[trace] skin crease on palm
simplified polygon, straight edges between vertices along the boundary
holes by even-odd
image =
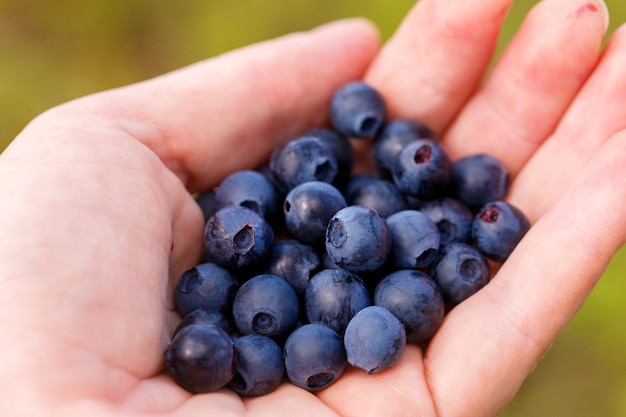
[[[505,407],[586,298],[614,254],[626,241],[626,76],[626,26],[616,30],[602,51],[608,17],[598,0],[545,0],[537,4],[491,71],[485,75],[511,0],[420,0],[387,43],[381,46],[374,26],[362,20],[348,20],[238,50],[140,84],[94,95],[52,109],[32,121],[0,157],[0,279],[3,290],[0,294],[0,389],[3,394],[0,415],[23,416],[206,416],[493,416]],[[172,289],[182,272],[197,262],[201,250],[202,216],[189,194],[215,185],[231,171],[260,164],[276,144],[307,129],[327,123],[326,107],[333,91],[344,83],[361,77],[380,90],[388,101],[391,117],[414,117],[433,126],[454,158],[483,150],[502,159],[514,176],[509,200],[527,213],[534,226],[488,286],[452,311],[425,352],[411,345],[395,368],[373,376],[351,368],[332,386],[314,395],[286,383],[268,396],[243,400],[228,390],[193,396],[176,386],[163,372],[162,354],[178,317],[173,312]],[[358,152],[367,155],[362,142]]]

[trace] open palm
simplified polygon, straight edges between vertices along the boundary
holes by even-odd
[[[235,51],[144,83],[87,97],[50,110],[33,121],[0,157],[0,281],[1,388],[0,415],[93,416],[246,416],[493,416],[512,399],[522,382],[583,302],[615,252],[626,242],[626,76],[626,28],[616,31],[604,52],[599,49],[607,26],[600,4],[592,0],[546,0],[537,5],[496,65],[485,76],[510,0],[422,0],[409,14],[392,39],[379,50],[377,34],[369,24],[359,20],[345,21]],[[229,390],[191,396],[163,374],[163,350],[176,323],[171,292],[182,272],[197,263],[202,246],[203,217],[189,193],[211,188],[233,170],[253,167],[265,160],[275,145],[314,126],[327,124],[327,105],[334,89],[353,79],[364,79],[385,94],[392,117],[416,118],[429,124],[440,136],[453,158],[477,151],[489,152],[504,161],[514,177],[509,199],[527,213],[535,225],[487,287],[452,311],[426,351],[410,345],[397,366],[374,376],[351,368],[331,387],[314,395],[286,383],[270,395],[243,400]]]

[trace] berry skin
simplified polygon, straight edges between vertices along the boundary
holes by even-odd
[[[319,324],[305,324],[292,332],[287,339],[284,346],[284,353],[286,374],[292,384],[309,391],[317,391],[332,385],[343,373],[346,366],[346,352],[340,335],[334,330],[327,326]]]
[[[233,304],[233,318],[238,329],[244,334],[254,333],[266,336],[275,337],[285,336],[296,327],[299,316],[299,301],[295,290],[282,278],[269,274],[262,274],[251,278],[241,285],[235,296]]]
[[[205,223],[217,210],[217,205],[216,198],[214,189],[201,193],[196,196],[195,200],[201,209],[205,220]]]
[[[423,199],[432,199],[442,194],[450,184],[451,170],[451,161],[442,147],[435,141],[428,139],[420,139],[404,147],[397,156],[392,167],[392,176],[394,182],[402,193]]]
[[[392,245],[389,257],[391,262],[396,266],[403,269],[414,269],[428,266],[436,257],[440,242],[440,234],[438,229],[434,222],[425,214],[416,210],[405,210],[393,214],[387,218],[387,222],[392,238]]]
[[[351,320],[346,329],[344,340],[348,363],[356,367],[364,370],[369,374],[381,372],[391,367],[400,360],[406,346],[406,334],[403,324],[388,310],[379,306],[369,306],[359,311]]]
[[[332,184],[339,188],[343,187],[347,181],[348,181],[355,162],[355,154],[354,149],[348,139],[343,135],[331,129],[323,128],[314,128],[305,133],[305,136],[312,136],[317,138],[328,145],[330,148],[337,161],[337,174]]]
[[[330,146],[319,138],[312,136],[302,136],[290,140],[275,148],[271,155],[269,164],[274,180],[278,187],[283,193],[287,193],[297,185],[309,181],[321,181],[329,183],[333,182],[338,172],[338,162]]]
[[[284,373],[284,361],[283,352],[280,346],[272,339],[266,336],[252,334],[238,337],[234,342],[236,357],[236,368],[235,375],[227,386],[237,393],[244,396],[258,396],[267,394],[273,391],[279,386],[283,379]]]
[[[487,154],[480,153],[467,156],[454,162],[452,166],[452,185],[458,199],[470,208],[479,208],[492,201],[502,200],[508,192],[509,180],[509,172],[499,160],[492,156]]]
[[[508,257],[523,237],[530,227],[530,222],[522,211],[518,208],[510,204],[503,201],[494,201],[483,206],[474,219],[472,226],[472,237],[475,242],[478,249],[488,257],[498,262],[504,262]]]
[[[335,214],[330,221],[326,233],[326,249],[332,261],[339,267],[355,273],[374,271],[384,264],[391,249],[391,235],[386,221],[373,209],[362,206],[348,206]]]
[[[221,182],[215,193],[216,205],[217,209],[230,205],[239,205],[250,209],[262,216],[270,223],[276,223],[282,214],[280,207],[283,197],[274,184],[265,175],[260,172],[251,170],[242,170],[229,175]]]
[[[164,352],[166,367],[170,374],[179,385],[190,392],[195,393],[211,392],[226,386],[235,374],[235,351],[233,341],[225,331],[214,325],[208,324],[194,324],[183,327],[172,340]]]
[[[310,246],[294,239],[288,239],[278,242],[274,245],[267,269],[267,273],[278,276],[286,280],[294,289],[299,297],[303,297],[307,286],[311,277],[317,273],[322,267],[322,262],[317,252]]]
[[[228,323],[224,315],[218,311],[210,310],[196,309],[185,315],[174,331],[173,336],[175,336],[183,327],[193,324],[211,324],[216,326],[227,332],[230,330]]]
[[[474,216],[470,209],[458,200],[452,198],[445,197],[438,199],[429,201],[420,206],[419,210],[430,218],[436,225],[440,234],[440,246],[454,241],[459,242],[469,242],[471,238],[471,229]]]
[[[285,224],[292,236],[304,243],[317,247],[323,246],[328,222],[337,211],[347,206],[347,202],[341,192],[331,184],[319,181],[310,181],[298,185],[291,190],[285,198],[283,208]]]
[[[359,205],[369,207],[377,211],[381,216],[385,218],[396,212],[407,209],[408,205],[405,199],[393,182],[378,178],[371,178],[366,181],[365,177],[352,184],[348,201],[348,205]]]
[[[204,240],[207,251],[206,255],[208,260],[234,272],[242,272],[252,270],[265,263],[272,249],[274,237],[273,229],[263,217],[250,209],[240,206],[226,206],[215,213],[208,221],[205,227]]]
[[[305,293],[305,308],[308,322],[327,325],[342,335],[350,319],[360,310],[371,304],[369,291],[362,279],[354,273],[341,269],[325,269],[313,276],[310,281]]]
[[[330,115],[331,121],[335,129],[342,134],[348,137],[371,139],[375,137],[378,132],[385,122],[386,118],[386,104],[383,98],[379,92],[369,85],[359,81],[355,81],[346,84],[338,89],[332,97],[330,105]]]
[[[401,119],[394,119],[384,125],[375,140],[371,153],[372,159],[380,177],[384,179],[392,179],[391,168],[399,152],[407,145],[419,139],[435,139],[435,135],[427,126],[420,122],[411,120]]]
[[[177,285],[175,292],[175,305],[182,318],[196,309],[213,310],[228,315],[232,307],[233,300],[239,286],[235,277],[227,270],[214,263],[204,263],[198,265],[183,273]]]
[[[485,257],[479,250],[472,246],[464,243],[452,242],[442,247],[437,260],[432,265],[430,271],[432,277],[437,281],[447,303],[450,308],[454,307],[475,293],[486,285],[490,279],[490,271],[488,263]]]
[[[408,342],[423,345],[427,344],[441,325],[445,314],[445,308],[443,294],[435,281],[426,273],[414,270],[399,270],[388,275],[379,282],[374,291],[374,304],[386,308],[404,325]]]

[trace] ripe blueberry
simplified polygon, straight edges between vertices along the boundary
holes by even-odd
[[[386,104],[381,94],[368,84],[359,81],[355,81],[346,84],[338,89],[332,97],[329,110],[331,121],[337,131],[348,137],[363,138],[373,139],[386,120]]]
[[[327,387],[336,381],[344,372],[346,365],[346,353],[343,342],[339,334],[330,327],[319,324],[305,324],[292,332],[287,339],[284,347],[285,367],[288,378],[295,385],[309,391],[317,391]]]
[[[399,361],[405,349],[406,343],[406,333],[403,325],[389,310],[379,306],[369,306],[359,311],[348,324],[345,333],[344,340],[348,363],[356,367],[364,370],[369,374],[381,372],[389,368]]]
[[[244,334],[254,333],[267,336],[276,337],[286,335],[296,327],[299,315],[299,302],[296,292],[283,278],[270,274],[262,274],[251,278],[241,285],[235,296],[233,303],[233,318],[238,329]]]
[[[178,332],[166,349],[164,354],[167,369],[176,382],[185,389],[193,393],[197,393],[214,391],[226,386],[235,373],[235,353],[233,341],[225,331],[214,325],[208,324],[192,324],[185,327]]]

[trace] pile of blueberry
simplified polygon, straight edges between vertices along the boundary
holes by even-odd
[[[379,92],[363,82],[350,82],[336,91],[329,108],[333,128],[316,128],[277,147],[264,169],[238,171],[229,176],[215,189],[197,197],[207,219],[204,236],[206,250],[203,262],[183,274],[175,291],[176,307],[182,318],[165,353],[167,370],[179,385],[191,392],[208,392],[227,387],[244,396],[259,396],[273,391],[284,379],[311,392],[324,388],[338,379],[349,364],[371,374],[387,370],[399,360],[408,342],[426,346],[441,324],[445,313],[486,285],[491,277],[489,262],[504,262],[531,225],[521,210],[504,201],[509,185],[509,174],[500,161],[482,152],[452,162],[431,130],[421,122],[401,119],[387,120],[385,103]],[[372,159],[376,174],[353,174],[355,155],[351,140],[372,139]]]

